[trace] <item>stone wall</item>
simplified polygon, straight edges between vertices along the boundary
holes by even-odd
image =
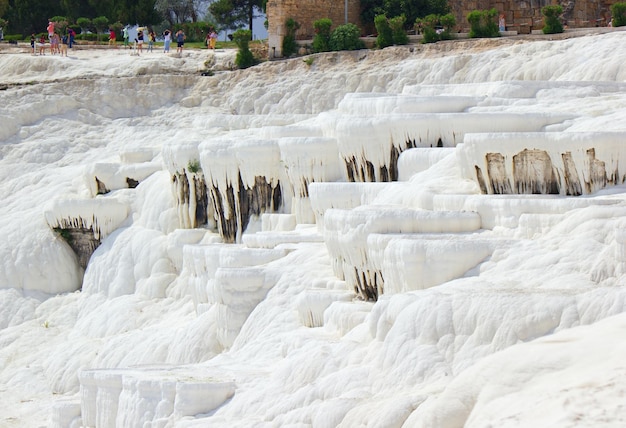
[[[561,0],[557,1],[543,0],[450,0],[449,3],[456,18],[459,32],[468,32],[469,26],[466,17],[472,10],[485,10],[494,8],[505,15],[506,27],[507,31],[516,31],[520,34],[530,34],[532,30],[539,30],[543,28],[543,17],[541,13],[541,7],[552,4],[560,4],[564,11],[563,16],[568,28],[576,28],[602,26],[606,26],[610,18],[610,6],[617,0]]]
[[[606,26],[610,18],[610,6],[619,0],[454,0],[448,0],[456,19],[458,32],[469,32],[469,26],[466,17],[472,10],[486,10],[494,8],[505,15],[506,29],[521,34],[529,34],[534,30],[543,29],[543,19],[541,8],[550,4],[560,4],[564,10],[563,16],[568,28]],[[347,21],[363,28],[360,18],[360,0],[268,0],[267,7],[269,58],[282,57],[281,51],[282,41],[285,34],[285,22],[289,17],[294,19],[302,25],[296,34],[296,39],[312,39],[314,35],[313,22],[321,18],[330,18],[333,22],[333,28],[346,22],[346,4],[347,6]]]
[[[347,22],[362,27],[359,16],[360,12],[360,0],[269,0],[267,4],[268,34],[269,54],[270,58],[282,57],[282,41],[286,31],[285,23],[288,18],[293,18],[300,24],[300,28],[296,33],[296,39],[312,39],[315,34],[313,26],[314,21],[323,18],[330,18],[333,23],[333,28],[346,23],[346,4],[347,6]]]

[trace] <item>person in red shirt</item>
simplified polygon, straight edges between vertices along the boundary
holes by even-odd
[[[116,45],[116,34],[114,29],[110,27],[109,32],[109,45],[117,46]]]

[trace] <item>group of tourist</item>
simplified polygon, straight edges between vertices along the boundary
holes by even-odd
[[[143,52],[143,45],[146,40],[146,36],[144,30],[141,26],[137,31],[137,35],[134,41],[138,54]],[[163,53],[169,53],[172,39],[172,32],[167,28],[162,34],[164,42]],[[182,29],[175,34],[177,45],[177,51],[178,53],[182,52],[186,36]],[[156,41],[156,34],[152,29],[148,29],[147,39],[148,45],[147,52],[153,52],[154,45]],[[125,26],[122,31],[124,39],[124,47],[131,47],[129,43],[130,34],[128,26]],[[111,27],[110,31],[109,44],[116,45],[116,39],[115,32]]]
[[[68,48],[72,48],[74,43],[76,34],[73,29],[68,28],[66,33],[62,37],[55,29],[55,23],[51,20],[50,20],[46,29],[48,34],[48,39],[43,34],[38,41],[34,33],[32,33],[30,39],[32,54],[45,55],[46,48],[49,47],[50,53],[52,55],[58,54],[62,56],[67,56]]]
[[[216,43],[218,36],[214,29],[212,27],[209,32],[207,34],[205,41],[205,45],[206,45],[208,49],[215,49]]]
[[[49,48],[51,55],[58,54],[63,56],[67,56],[68,48],[72,48],[75,41],[76,32],[68,26],[66,35],[61,36],[55,29],[55,22],[50,20],[47,27],[48,39],[43,34],[38,40],[33,32],[30,41],[33,54],[45,55],[46,48]],[[142,53],[144,42],[147,41],[147,52],[152,52],[156,41],[157,35],[152,29],[148,28],[146,33],[145,28],[139,27],[133,45],[130,44],[130,31],[129,26],[125,26],[122,30],[124,48],[135,48],[137,54]],[[171,44],[173,37],[177,44],[177,53],[182,53],[186,37],[184,31],[180,29],[173,35],[168,28],[162,34],[164,43],[163,48],[163,53],[169,53]],[[211,28],[206,37],[205,42],[208,49],[215,49],[218,36],[215,30]],[[117,39],[115,29],[111,27],[109,29],[109,46],[117,47]]]

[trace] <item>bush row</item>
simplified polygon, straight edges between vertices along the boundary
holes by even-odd
[[[365,46],[362,40],[360,40],[360,29],[355,25],[351,23],[341,25],[337,27],[331,32],[332,22],[329,18],[324,18],[314,22],[314,27],[316,34],[312,43],[314,52],[322,52],[348,50],[355,50],[364,48]],[[297,44],[295,40],[295,32],[300,28],[300,24],[291,18],[286,20],[286,34],[283,39],[282,50],[283,57],[289,57],[293,55],[297,52]]]

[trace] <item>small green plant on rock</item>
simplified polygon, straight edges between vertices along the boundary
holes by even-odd
[[[188,171],[192,173],[196,173],[201,170],[200,162],[196,159],[189,161],[187,167]]]

